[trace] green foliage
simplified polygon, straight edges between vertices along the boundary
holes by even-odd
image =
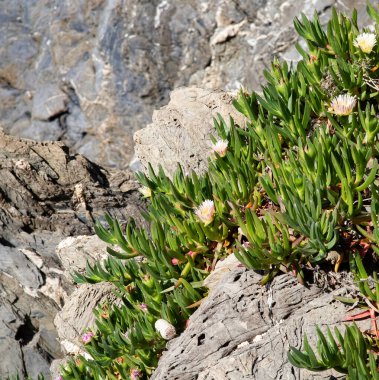
[[[291,346],[288,356],[289,362],[293,365],[300,368],[305,368],[312,371],[322,371],[332,368],[341,373],[347,374],[347,380],[379,380],[379,374],[377,370],[376,356],[371,350],[370,343],[364,336],[357,326],[347,326],[343,336],[337,328],[334,329],[335,339],[328,327],[326,337],[317,326],[317,334],[318,338],[317,347],[318,356],[311,347],[306,336],[304,339],[304,353]]]
[[[361,294],[377,309],[379,300],[378,281],[374,275],[375,289],[370,286],[364,264],[366,256],[373,259],[379,251],[379,228],[378,151],[379,49],[376,43],[370,51],[364,51],[357,42],[357,35],[367,31],[358,29],[356,12],[349,18],[334,11],[325,32],[316,16],[311,22],[304,15],[294,21],[296,31],[307,41],[308,51],[296,45],[303,58],[295,68],[275,60],[270,71],[264,72],[267,80],[260,94],[241,91],[233,106],[246,116],[246,125],[236,125],[231,118],[228,124],[219,116],[214,122],[218,137],[211,138],[214,144],[219,138],[228,144],[226,152],[210,153],[208,172],[201,175],[186,172],[179,166],[172,179],[160,168],[156,170],[149,166],[148,174],[139,173],[138,178],[148,199],[148,208],[144,216],[149,228],[139,226],[132,220],[123,225],[107,214],[104,225],[98,221],[95,228],[99,237],[109,244],[109,258],[102,263],[88,264],[86,272],[72,274],[78,283],[114,283],[119,302],[112,305],[102,305],[95,311],[97,331],[84,348],[90,356],[73,358],[62,370],[63,379],[146,379],[152,373],[165,346],[165,341],[153,326],[158,319],[164,319],[173,325],[178,333],[184,329],[189,316],[207,294],[203,281],[218,261],[233,252],[246,267],[264,271],[263,284],[281,272],[293,273],[302,283],[306,281],[305,269],[317,265],[328,267],[325,258],[332,248],[341,258],[334,269],[338,270],[344,256],[355,255],[355,260],[351,262]],[[355,327],[347,327],[344,337],[335,329],[336,341],[329,330],[326,339],[319,329],[318,359],[305,338],[304,354],[292,347],[289,357],[292,364],[314,370],[334,368],[348,375],[350,379],[375,378],[376,356],[370,350],[374,344]],[[377,22],[379,13],[370,5],[369,13]]]

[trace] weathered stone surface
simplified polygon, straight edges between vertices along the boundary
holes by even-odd
[[[59,337],[60,341],[69,341],[76,345],[81,344],[80,337],[86,329],[95,329],[95,317],[92,310],[99,305],[108,301],[112,303],[116,300],[116,296],[112,293],[115,289],[114,285],[107,283],[100,283],[98,284],[85,284],[81,285],[72,293],[61,311],[57,315],[54,321]]]
[[[19,250],[14,248],[2,246],[0,244],[0,265],[1,271],[17,279],[18,282],[23,286],[32,289],[37,289],[41,287],[44,283],[42,274],[37,266],[32,262]]]
[[[194,87],[177,89],[172,92],[169,104],[153,114],[153,123],[134,134],[136,155],[146,170],[149,162],[156,169],[161,164],[167,174],[172,175],[177,167],[178,162],[182,165],[184,171],[188,173],[192,170],[201,173],[206,169],[208,158],[212,152],[210,135],[216,135],[212,119],[219,113],[225,120],[229,120],[229,114],[233,116],[237,124],[243,127],[245,122],[245,118],[232,107],[232,96],[226,92],[206,90]]]
[[[152,110],[166,104],[172,89],[189,84],[212,89],[236,90],[240,87],[257,88],[263,80],[262,73],[274,56],[289,60],[299,59],[294,47],[297,37],[293,31],[292,18],[302,12],[311,15],[316,8],[324,24],[333,4],[349,13],[352,8],[364,9],[366,0],[237,0],[233,1],[221,0],[212,1],[198,0],[146,0],[137,2],[132,0],[92,0],[84,2],[73,2],[68,0],[40,1],[3,0],[0,15],[0,120],[6,131],[18,136],[43,140],[59,139],[79,153],[84,154],[93,161],[111,167],[125,168],[133,154],[132,133],[151,122]]]
[[[347,307],[334,299],[335,295],[346,295],[351,289],[350,279],[342,280],[335,290],[325,294],[322,289],[312,285],[305,287],[297,283],[296,279],[286,275],[277,276],[269,286],[263,287],[257,284],[262,277],[256,273],[240,267],[225,275],[201,306],[190,318],[189,327],[177,338],[168,343],[168,351],[164,353],[151,379],[156,380],[168,379],[173,380],[233,380],[248,379],[263,380],[293,379],[299,380],[344,378],[334,371],[319,373],[314,373],[293,368],[288,362],[287,357],[289,346],[299,347],[303,341],[303,333],[307,334],[311,343],[315,343],[315,326],[319,325],[324,331],[327,326],[332,327],[337,326],[343,330],[343,319],[347,311]]]
[[[71,156],[67,147],[61,142],[50,142],[42,143],[18,138],[7,135],[0,130],[0,348],[1,358],[0,377],[10,375],[19,370],[21,376],[35,375],[39,369],[49,378],[49,364],[52,358],[58,358],[62,355],[53,321],[68,295],[73,291],[73,286],[63,275],[62,267],[55,253],[56,246],[66,237],[80,235],[93,234],[93,221],[108,211],[122,221],[132,216],[140,220],[140,209],[144,207],[139,195],[137,183],[130,172],[108,172],[79,155]]]
[[[43,256],[54,256],[55,247],[66,236],[91,234],[94,218],[101,217],[107,208],[123,221],[129,217],[141,218],[138,206],[142,205],[139,194],[136,190],[138,185],[130,171],[116,172],[107,172],[80,155],[71,156],[67,147],[62,142],[48,142],[42,143],[10,136],[0,131],[0,241],[9,246],[28,246]]]
[[[56,250],[57,255],[61,262],[64,269],[64,274],[71,280],[70,272],[85,272],[87,262],[93,264],[98,261],[101,261],[108,257],[106,249],[108,245],[101,240],[96,234],[91,236],[85,236],[69,237],[60,242]]]

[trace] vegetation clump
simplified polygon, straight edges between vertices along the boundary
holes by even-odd
[[[122,302],[118,305],[101,305],[96,311],[96,331],[86,331],[83,340],[87,354],[72,359],[61,371],[62,379],[146,379],[153,373],[167,340],[184,330],[189,317],[207,294],[203,281],[218,261],[233,253],[246,267],[263,271],[262,285],[283,272],[293,274],[302,284],[307,282],[307,271],[318,266],[326,270],[339,270],[342,265],[354,272],[360,296],[355,300],[341,299],[363,309],[356,318],[372,318],[372,331],[361,332],[356,325],[348,326],[344,333],[318,330],[319,341],[316,355],[305,336],[303,352],[293,347],[289,353],[289,361],[296,366],[316,371],[333,368],[351,379],[379,379],[378,368],[379,334],[376,319],[379,314],[379,284],[377,279],[379,244],[379,179],[378,175],[379,141],[379,78],[378,11],[369,4],[368,11],[376,26],[359,30],[356,11],[351,18],[334,12],[325,32],[316,14],[311,22],[304,15],[294,22],[296,31],[307,41],[308,50],[296,45],[303,58],[295,68],[275,60],[270,71],[264,72],[267,82],[261,93],[241,91],[233,105],[246,116],[246,125],[236,125],[232,119],[227,123],[220,117],[214,121],[218,136],[213,137],[213,149],[207,173],[185,175],[180,166],[171,180],[161,168],[157,173],[150,167],[148,175],[138,173],[144,196],[149,200],[148,211],[143,215],[150,226],[149,232],[131,220],[124,226],[110,216],[106,216],[106,225],[97,223],[96,230],[99,237],[109,244],[109,259],[88,267],[86,273],[73,275],[78,283],[96,283],[104,281],[113,283]],[[334,268],[327,259],[331,249],[335,255]]]

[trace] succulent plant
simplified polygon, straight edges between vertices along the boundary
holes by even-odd
[[[109,244],[109,258],[102,263],[88,264],[86,273],[72,275],[77,282],[94,283],[104,281],[113,283],[120,302],[116,305],[100,305],[96,312],[96,329],[84,346],[89,356],[73,358],[62,370],[63,379],[146,379],[152,373],[165,346],[167,337],[183,331],[187,319],[208,293],[202,282],[218,261],[233,252],[245,266],[266,272],[262,284],[283,272],[295,274],[301,283],[305,282],[305,268],[324,264],[328,252],[333,249],[339,257],[334,269],[338,270],[342,262],[350,257],[351,267],[358,277],[357,283],[364,299],[369,299],[374,309],[378,307],[378,294],[368,284],[364,264],[367,259],[378,260],[379,244],[378,203],[379,113],[379,48],[377,42],[378,24],[374,31],[358,27],[356,10],[350,18],[334,10],[325,32],[316,14],[311,22],[303,15],[294,21],[295,29],[307,42],[308,50],[296,45],[303,58],[295,68],[275,60],[270,71],[265,72],[266,82],[261,93],[241,91],[233,105],[246,116],[246,125],[237,126],[231,118],[228,124],[219,116],[214,121],[217,135],[213,136],[208,171],[201,176],[193,172],[186,176],[180,165],[172,179],[161,168],[138,174],[142,193],[148,202],[148,209],[144,216],[150,227],[147,231],[130,219],[124,227],[110,215],[105,216],[105,224],[96,223],[96,231],[99,237]],[[344,337],[335,329],[336,341],[328,329],[327,338],[318,329],[318,359],[305,338],[304,353],[292,347],[288,358],[293,365],[319,371],[333,367],[348,375],[350,379],[377,378],[377,344],[355,326],[347,327]],[[379,12],[369,4],[368,11],[375,22],[379,22]],[[161,333],[163,328],[170,330],[172,334]]]

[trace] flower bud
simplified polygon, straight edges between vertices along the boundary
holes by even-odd
[[[88,344],[92,339],[94,337],[94,333],[90,331],[85,333],[81,337],[84,344]]]
[[[155,323],[155,328],[165,340],[170,340],[174,338],[176,334],[176,332],[175,327],[165,320],[163,319],[158,319]]]

